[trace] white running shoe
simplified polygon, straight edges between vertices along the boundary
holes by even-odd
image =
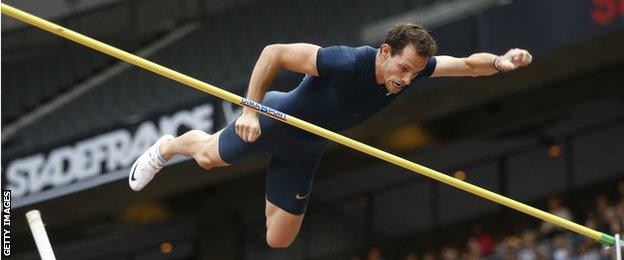
[[[154,177],[157,172],[165,165],[166,161],[160,154],[159,147],[161,143],[175,138],[170,135],[165,135],[158,139],[156,143],[149,148],[140,156],[137,159],[133,164],[130,170],[129,178],[128,179],[131,189],[135,191],[139,191],[147,185]]]

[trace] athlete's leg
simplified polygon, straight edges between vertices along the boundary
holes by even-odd
[[[296,215],[285,211],[267,200],[265,210],[267,231],[266,236],[267,244],[273,248],[286,248],[294,241],[299,231],[305,214]]]
[[[267,230],[266,239],[269,246],[276,248],[282,248],[290,246],[295,239],[300,229],[310,196],[314,175],[323,150],[325,146],[326,142],[317,142],[299,143],[295,140],[291,140],[290,144],[284,144],[285,146],[296,145],[290,149],[285,149],[290,153],[285,153],[273,154],[266,179],[266,205],[265,209]]]
[[[221,159],[219,152],[219,139],[220,133],[211,135],[199,130],[192,130],[177,138],[167,135],[159,138],[157,142],[145,151],[133,164],[131,168],[128,181],[131,188],[136,191],[140,191],[146,186],[174,155],[179,154],[194,158],[201,167],[208,169],[215,167],[229,165]]]
[[[212,135],[200,130],[192,130],[174,139],[169,140],[160,144],[160,153],[164,160],[169,160],[176,154],[192,157],[202,168],[209,169],[215,167],[220,167],[230,165],[223,161],[219,153],[219,138],[221,131]]]
[[[129,179],[129,185],[133,190],[138,191],[144,188],[164,166],[167,161],[177,154],[188,156],[194,158],[201,167],[208,169],[215,167],[226,166],[254,153],[261,151],[261,146],[258,141],[251,143],[245,142],[237,136],[232,123],[215,134],[211,135],[199,130],[193,130],[186,133],[177,138],[167,135],[162,137],[136,160],[130,170]]]

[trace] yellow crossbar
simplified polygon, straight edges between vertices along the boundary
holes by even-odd
[[[250,107],[263,114],[320,136],[412,171],[471,193],[484,198],[570,230],[608,245],[615,245],[614,237],[594,230],[514,200],[466,182],[457,179],[407,160],[373,147],[338,134],[302,120],[275,110],[214,86],[175,71],[88,37],[2,3],[1,8],[2,13],[65,38],[97,50],[178,82],[218,97],[238,105]]]

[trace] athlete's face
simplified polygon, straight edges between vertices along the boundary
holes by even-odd
[[[391,47],[383,43],[380,49],[381,61],[381,79],[384,83],[388,92],[394,93],[398,93],[407,86],[411,84],[411,82],[426,66],[428,59],[427,57],[417,54],[415,47],[410,44],[405,47],[402,52],[391,55],[390,51]]]

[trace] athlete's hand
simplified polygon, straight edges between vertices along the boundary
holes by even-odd
[[[521,67],[526,66],[530,64],[532,60],[531,54],[527,51],[523,49],[519,49],[515,48],[510,50],[505,54],[497,59],[495,66],[501,71],[505,72],[514,70]]]
[[[239,137],[246,142],[253,142],[261,135],[261,131],[257,112],[247,108],[244,108],[241,116],[236,120],[235,127],[236,132]]]

